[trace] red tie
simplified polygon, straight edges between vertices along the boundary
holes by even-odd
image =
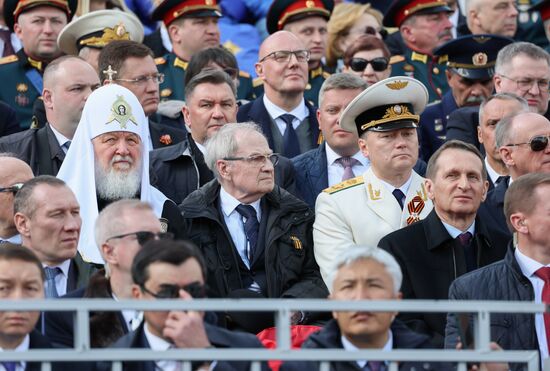
[[[535,274],[544,281],[544,284],[542,292],[542,301],[546,304],[550,304],[550,267],[542,267],[535,272]],[[545,329],[547,341],[547,345],[550,352],[550,313],[546,312],[545,311],[544,316]]]

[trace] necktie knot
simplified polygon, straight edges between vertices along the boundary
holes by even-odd
[[[239,204],[236,208],[239,214],[247,219],[254,218],[257,220],[257,216],[256,211],[253,206],[249,205]]]
[[[368,370],[373,371],[381,371],[382,369],[383,362],[379,361],[369,361],[367,362]]]
[[[18,363],[19,362],[8,361],[6,361],[1,363],[4,367],[6,371],[16,371],[16,367]]]
[[[402,210],[404,204],[403,204],[405,197],[405,195],[400,189],[396,188],[392,193],[398,202]]]
[[[496,179],[495,184],[495,186],[497,186],[502,183],[504,182],[505,183],[508,181],[509,177],[510,176],[500,176]]]
[[[357,159],[347,156],[337,158],[336,163],[340,164],[344,169],[344,172],[341,180],[344,181],[355,177],[355,175],[353,171],[353,166],[354,166],[360,163]]]
[[[46,288],[45,293],[47,298],[55,298],[59,297],[55,281],[56,276],[57,276],[61,273],[61,269],[58,267],[44,267],[44,270],[46,278]]]
[[[469,232],[465,232],[458,235],[458,238],[462,246],[468,246],[470,243],[472,236],[473,235]]]
[[[2,55],[4,57],[10,55],[15,54],[15,52],[11,43],[11,31],[6,29],[2,29],[1,31],[0,29],[0,40],[2,40],[4,45],[4,49]]]
[[[550,283],[550,267],[542,267],[535,271],[535,275],[537,276],[546,282]]]
[[[288,127],[293,125],[293,121],[295,118],[295,116],[291,114],[284,114],[279,116],[279,118],[280,118],[284,121],[287,126],[287,130],[288,128]]]
[[[50,268],[52,267],[45,267],[44,269],[47,281],[48,280],[54,280],[56,276],[60,274],[61,273],[61,269],[58,267]]]

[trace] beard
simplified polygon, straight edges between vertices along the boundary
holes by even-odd
[[[100,199],[111,201],[129,198],[134,198],[139,193],[141,184],[141,161],[134,162],[130,156],[115,155],[110,162],[108,169],[104,169],[100,163],[96,159],[95,164],[95,174],[96,192]],[[128,161],[130,167],[125,170],[118,170],[113,167],[113,163],[120,160]]]

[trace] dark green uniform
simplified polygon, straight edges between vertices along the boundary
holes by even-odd
[[[41,87],[39,90],[35,85],[42,86],[42,73],[45,66],[42,62],[35,61],[27,57],[22,49],[14,55],[8,56],[0,59],[0,76],[2,76],[2,82],[0,85],[0,100],[6,103],[16,110],[17,118],[22,128],[26,129],[30,127],[33,114],[33,104],[41,95]]]
[[[447,56],[435,57],[420,53],[407,49],[405,55],[399,56],[394,56],[390,62],[392,67],[392,71],[391,76],[407,76],[412,77],[422,82],[428,90],[429,94],[429,102],[440,100],[443,94],[445,94],[449,89],[445,72],[446,68]]]
[[[308,83],[304,92],[304,98],[312,105],[318,107],[318,98],[319,92],[321,87],[324,82],[331,74],[328,69],[325,65],[322,65],[317,68],[308,71]],[[261,96],[264,93],[263,82],[260,78],[256,78],[253,83],[254,87],[254,92],[257,97]]]
[[[160,96],[161,100],[185,100],[185,74],[188,63],[179,58],[173,53],[167,53],[164,57],[156,58],[155,61],[159,72],[165,75],[164,81],[160,86]],[[255,97],[252,85],[252,80],[249,74],[243,71],[239,71],[239,86],[237,90],[237,99],[253,100]]]

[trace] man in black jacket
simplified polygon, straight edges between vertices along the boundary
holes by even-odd
[[[348,351],[380,349],[381,353],[397,349],[415,349],[434,348],[428,336],[416,333],[395,318],[396,312],[333,312],[333,319],[319,332],[311,335],[301,348],[316,349],[343,349]],[[332,287],[330,300],[397,300],[401,298],[400,286],[403,276],[398,263],[390,254],[380,249],[361,245],[348,248],[336,260],[329,275],[329,283]],[[373,359],[371,360],[345,361],[331,362],[331,370],[348,371],[389,369],[384,359]],[[399,370],[451,370],[450,365],[422,362],[421,366],[417,362],[400,362]],[[319,370],[319,361],[293,361],[283,364],[282,370],[310,371]]]
[[[401,291],[405,299],[446,299],[451,282],[460,275],[503,258],[506,250],[506,239],[497,235],[492,235],[487,232],[484,221],[476,215],[480,204],[485,198],[488,186],[487,175],[482,156],[476,148],[471,145],[458,141],[451,141],[446,143],[432,155],[428,164],[426,186],[428,194],[434,205],[434,209],[425,219],[390,234],[381,240],[379,246],[390,252],[399,263],[404,275]],[[445,313],[405,313],[400,316],[411,328],[432,337],[435,343],[442,348],[445,324]]]
[[[94,69],[86,62],[75,56],[65,56],[57,59],[49,64],[44,73],[44,80],[43,99],[47,121],[44,127],[37,129],[31,129],[4,137],[0,139],[0,152],[13,152],[30,165],[35,175],[57,175],[72,140],[81,117],[84,105],[88,97],[99,85],[99,79]]]
[[[325,298],[328,292],[322,280],[313,253],[312,227],[314,216],[306,204],[274,184],[274,166],[278,157],[272,153],[265,138],[259,131],[258,126],[248,123],[224,125],[208,142],[206,162],[217,178],[188,196],[180,206],[189,238],[203,251],[208,269],[208,284],[213,297],[233,297],[252,296],[274,298]],[[252,332],[258,332],[272,324],[273,317],[264,321],[258,320],[254,328],[246,328]],[[308,320],[303,313],[294,313],[294,323],[304,323]],[[241,327],[251,325],[248,321],[237,324]]]
[[[495,300],[541,302],[549,303],[550,297],[550,275],[548,274],[550,240],[548,229],[550,225],[550,205],[548,201],[550,194],[550,174],[537,173],[518,177],[507,190],[504,206],[507,224],[517,235],[517,245],[510,245],[504,260],[467,274],[454,281],[449,289],[449,298],[459,300]],[[491,340],[497,342],[504,350],[539,350],[542,362],[548,358],[550,340],[547,336],[550,328],[548,314],[496,313],[491,315]],[[459,338],[458,326],[455,314],[449,314],[445,334],[445,346],[453,349],[458,341],[465,341]],[[512,370],[523,370],[525,365],[513,365]]]

